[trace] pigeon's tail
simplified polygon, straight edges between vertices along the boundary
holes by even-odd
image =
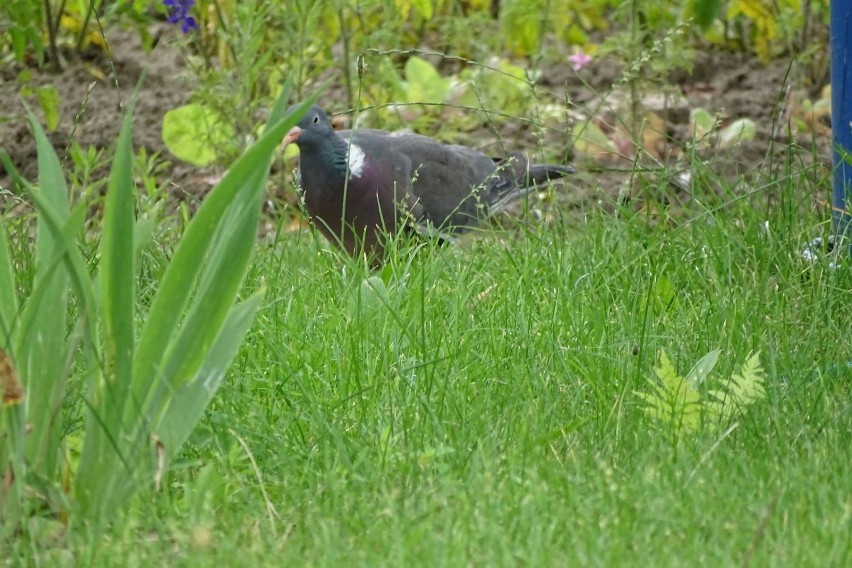
[[[490,213],[496,212],[507,204],[536,190],[536,188],[575,172],[574,166],[566,165],[538,164],[530,164],[527,158],[521,153],[513,153],[507,158],[496,162],[497,168],[489,184],[487,194],[490,198]]]
[[[541,185],[546,183],[576,172],[573,166],[569,165],[530,164],[519,181],[524,181],[518,185],[530,186]]]

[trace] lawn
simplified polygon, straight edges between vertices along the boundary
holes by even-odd
[[[221,390],[158,494],[137,499],[104,536],[73,538],[69,549],[12,543],[14,553],[51,566],[56,558],[92,558],[95,564],[237,565],[697,565],[843,566],[852,558],[850,531],[852,443],[850,339],[850,271],[804,261],[798,252],[804,240],[824,229],[819,220],[776,207],[766,213],[734,199],[672,228],[641,214],[613,216],[590,212],[583,223],[561,218],[543,226],[518,225],[454,247],[405,252],[385,272],[384,288],[363,266],[347,261],[312,234],[264,239],[257,246],[247,288],[266,288],[265,302]],[[722,349],[714,380],[722,380],[756,350],[766,371],[766,396],[720,430],[672,437],[673,425],[650,421],[636,392],[648,392],[659,349],[666,351],[683,374],[708,350]],[[802,189],[789,178],[778,185],[779,201],[792,202]]]

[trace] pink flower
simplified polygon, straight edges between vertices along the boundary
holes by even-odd
[[[584,52],[581,47],[575,53],[568,57],[568,61],[571,63],[572,67],[576,72],[580,70],[587,65],[592,61],[592,57]]]

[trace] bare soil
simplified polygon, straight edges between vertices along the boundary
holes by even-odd
[[[146,73],[134,115],[134,145],[137,150],[144,147],[149,155],[157,151],[170,162],[162,173],[162,181],[177,198],[202,195],[210,186],[211,169],[199,170],[172,157],[161,140],[162,118],[167,111],[188,102],[191,92],[181,51],[169,40],[176,31],[161,27],[154,31],[163,37],[152,53],[145,53],[135,33],[117,28],[106,33],[112,57],[96,52],[70,64],[62,72],[32,68],[30,85],[55,85],[61,98],[60,125],[49,137],[62,159],[72,138],[82,147],[105,148],[108,154],[120,128],[123,106],[127,104],[141,76]],[[782,141],[789,148],[789,132],[784,125],[803,95],[813,97],[823,85],[812,84],[808,92],[797,88],[797,69],[784,59],[766,64],[744,54],[712,49],[700,51],[691,73],[672,73],[667,90],[682,93],[684,101],[656,112],[664,118],[665,131],[656,148],[645,148],[657,157],[650,164],[672,164],[683,151],[689,136],[689,110],[699,106],[728,119],[750,118],[758,125],[755,139],[728,150],[707,149],[707,158],[722,176],[732,178],[767,167],[771,144]],[[575,73],[568,63],[547,69],[540,82],[542,88],[564,95],[579,109],[601,109],[601,125],[612,124],[614,117],[606,115],[613,98],[612,86],[621,75],[621,66],[604,58]],[[8,65],[0,69],[0,143],[26,178],[34,179],[37,174],[35,145],[27,123],[17,78],[24,66]],[[610,155],[593,157],[573,156],[582,173],[566,189],[560,201],[570,207],[612,203],[619,194],[623,198],[633,160]],[[510,140],[515,149],[533,151],[542,144],[565,145],[559,127],[543,140],[530,129],[509,123],[498,134],[503,141]],[[830,138],[824,129],[816,135],[799,137],[803,167],[815,166],[822,171],[830,167]],[[335,110],[343,108],[344,90],[331,88],[323,102]],[[5,197],[14,193],[8,174],[0,167],[0,211]],[[493,131],[483,128],[482,133],[473,133],[472,140],[486,141],[494,139]],[[272,188],[279,196],[288,193],[285,188]],[[39,114],[38,106],[32,98],[28,104]],[[105,176],[108,170],[105,164],[100,175]]]

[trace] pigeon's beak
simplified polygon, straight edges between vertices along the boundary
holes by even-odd
[[[282,142],[282,147],[286,148],[289,144],[293,142],[300,136],[303,131],[303,129],[297,126],[292,127],[285,136]]]

